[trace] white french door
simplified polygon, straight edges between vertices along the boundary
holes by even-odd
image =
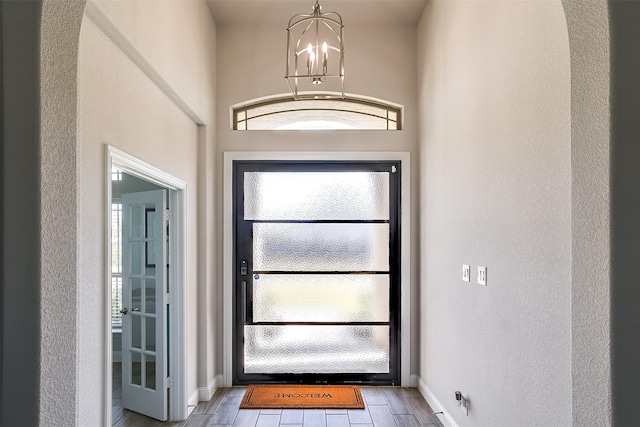
[[[167,306],[165,300],[167,289],[167,223],[165,216],[167,202],[165,190],[157,190],[122,195],[123,219],[123,275],[122,296],[123,300],[122,317],[122,387],[123,407],[162,421],[167,419],[168,402],[165,380],[167,376]]]

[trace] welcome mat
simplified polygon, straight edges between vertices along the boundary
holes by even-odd
[[[249,385],[240,405],[240,409],[364,409],[364,403],[359,386],[343,385],[328,386],[320,385],[276,385],[267,384],[263,385]]]

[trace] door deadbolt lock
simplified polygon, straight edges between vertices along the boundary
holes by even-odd
[[[242,260],[241,262],[240,273],[241,276],[246,276],[248,273],[248,265],[246,260]]]
[[[128,312],[128,310],[125,306],[124,308],[120,310],[120,313],[124,315],[126,315]]]

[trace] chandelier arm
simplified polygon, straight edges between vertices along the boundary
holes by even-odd
[[[315,16],[312,14],[297,14],[292,17],[289,21],[288,28],[291,28],[301,22],[307,19],[313,18]],[[295,18],[300,18],[298,21],[294,22]]]
[[[338,20],[328,17],[324,16],[302,15],[295,15],[304,17],[295,22],[292,22],[295,17],[290,20],[289,23],[288,29],[292,29],[298,25],[308,20],[314,21],[319,20],[327,21],[335,24],[336,26],[343,27],[342,20]]]
[[[287,30],[287,51],[285,63],[285,76],[289,76],[290,62],[291,61],[290,54],[290,45],[292,38],[292,36],[289,30]],[[295,68],[297,71],[297,62],[296,60]]]
[[[302,41],[303,37],[309,29],[313,24],[312,20],[307,26],[300,34],[297,39],[295,50],[296,50],[296,55],[298,55],[303,52],[307,48],[305,47],[299,51],[298,50],[300,47],[300,42]]]
[[[341,15],[336,12],[324,12],[326,13],[322,13],[320,17],[324,19],[327,19],[335,22],[342,26],[342,19]],[[335,15],[337,18],[338,19],[334,18],[328,17],[328,15]]]
[[[342,42],[342,38],[341,36],[343,27],[341,25],[340,30],[340,34],[336,31],[337,30],[323,20],[323,24],[333,33],[340,42]]]

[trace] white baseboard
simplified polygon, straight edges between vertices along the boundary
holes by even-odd
[[[210,382],[206,387],[201,387],[197,389],[198,397],[199,402],[205,402],[210,400],[218,388],[224,388],[224,380],[223,375],[216,375]]]
[[[445,427],[459,427],[451,415],[445,410],[440,402],[436,397],[429,389],[422,379],[418,376],[416,376],[417,387],[419,391],[425,399],[434,412],[442,412],[437,415],[439,419]]]
[[[218,378],[216,375],[209,383],[206,387],[202,387],[198,388],[198,398],[200,402],[205,402],[210,400],[218,387]]]
[[[225,386],[224,376],[222,374],[218,374],[215,378],[215,388],[224,388]]]
[[[195,389],[191,394],[188,399],[187,416],[188,417],[193,411],[198,404],[199,402],[199,389]]]
[[[412,388],[417,388],[418,386],[418,384],[419,376],[415,374],[411,374],[410,376],[410,380],[409,387]]]

